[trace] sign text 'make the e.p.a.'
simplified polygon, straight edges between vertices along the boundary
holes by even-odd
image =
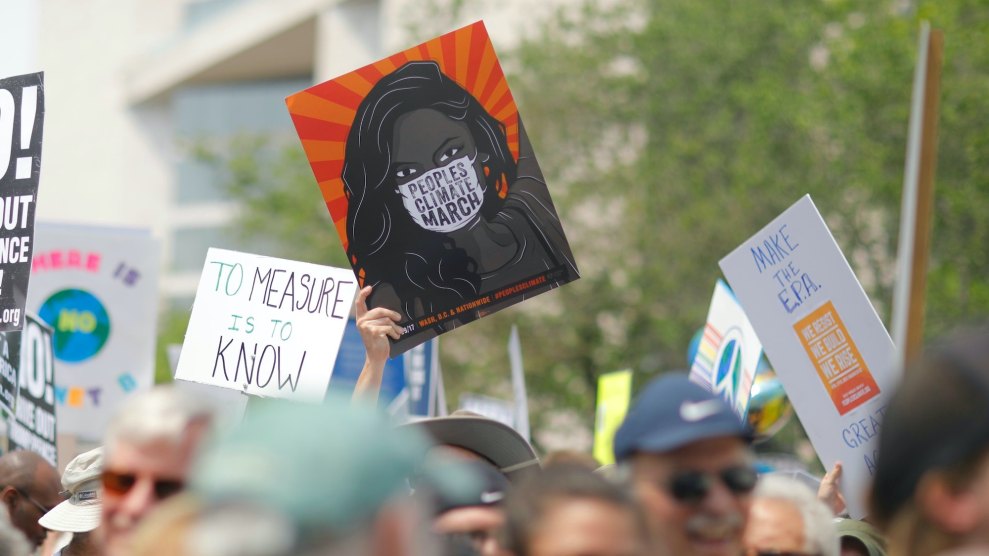
[[[843,462],[842,487],[852,518],[865,516],[864,494],[874,472],[878,435],[889,394],[899,377],[894,368],[893,342],[809,195],[805,196],[720,261],[721,268],[754,327],[823,464],[829,468],[837,461]]]
[[[325,394],[357,288],[354,274],[348,270],[218,249],[210,249],[207,255],[175,378],[241,390],[254,395],[313,401],[321,400]]]

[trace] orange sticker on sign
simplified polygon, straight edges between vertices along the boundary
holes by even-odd
[[[880,391],[871,373],[862,358],[859,351],[830,300],[795,324],[794,328],[803,346],[814,365],[839,414],[843,415],[878,395]]]

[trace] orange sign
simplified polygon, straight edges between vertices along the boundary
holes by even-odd
[[[803,346],[814,365],[838,412],[843,415],[876,396],[880,391],[871,373],[862,358],[858,349],[832,303],[829,301],[796,323],[794,328]]]

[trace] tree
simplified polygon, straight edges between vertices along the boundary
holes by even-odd
[[[509,394],[506,343],[511,322],[520,325],[535,428],[544,423],[550,409],[569,408],[591,423],[596,377],[603,372],[632,367],[639,385],[658,372],[687,367],[686,347],[693,332],[703,325],[720,258],[805,193],[811,193],[882,316],[888,317],[917,23],[923,17],[946,31],[937,201],[928,304],[930,334],[989,311],[989,164],[988,42],[989,17],[976,0],[924,1],[912,10],[902,2],[741,3],[729,0],[616,0],[603,7],[592,1],[562,9],[502,60],[582,273],[579,281],[443,336],[443,359],[449,390]],[[259,179],[250,150],[230,155],[230,195],[247,200],[241,228],[284,246],[286,256],[342,264],[324,254],[340,252],[317,193],[299,149],[291,147],[269,171],[273,179]],[[319,239],[312,254],[296,240],[303,236]]]

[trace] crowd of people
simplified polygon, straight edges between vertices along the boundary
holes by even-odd
[[[816,493],[802,481],[780,473],[758,473],[751,431],[726,402],[676,371],[652,380],[638,394],[614,438],[615,464],[599,468],[591,457],[569,454],[539,458],[531,444],[509,426],[474,414],[457,414],[404,424],[392,423],[374,402],[396,316],[388,309],[366,309],[367,289],[357,300],[358,324],[367,349],[367,362],[353,398],[329,395],[322,405],[267,401],[253,405],[239,424],[218,428],[209,405],[182,390],[167,385],[134,395],[110,422],[102,447],[78,455],[61,473],[32,452],[14,451],[0,457],[0,555],[215,556],[359,555],[612,556],[800,556],[989,554],[989,329],[964,332],[933,346],[908,369],[885,414],[866,518],[859,520],[845,516],[840,488],[841,466],[832,467]]]

